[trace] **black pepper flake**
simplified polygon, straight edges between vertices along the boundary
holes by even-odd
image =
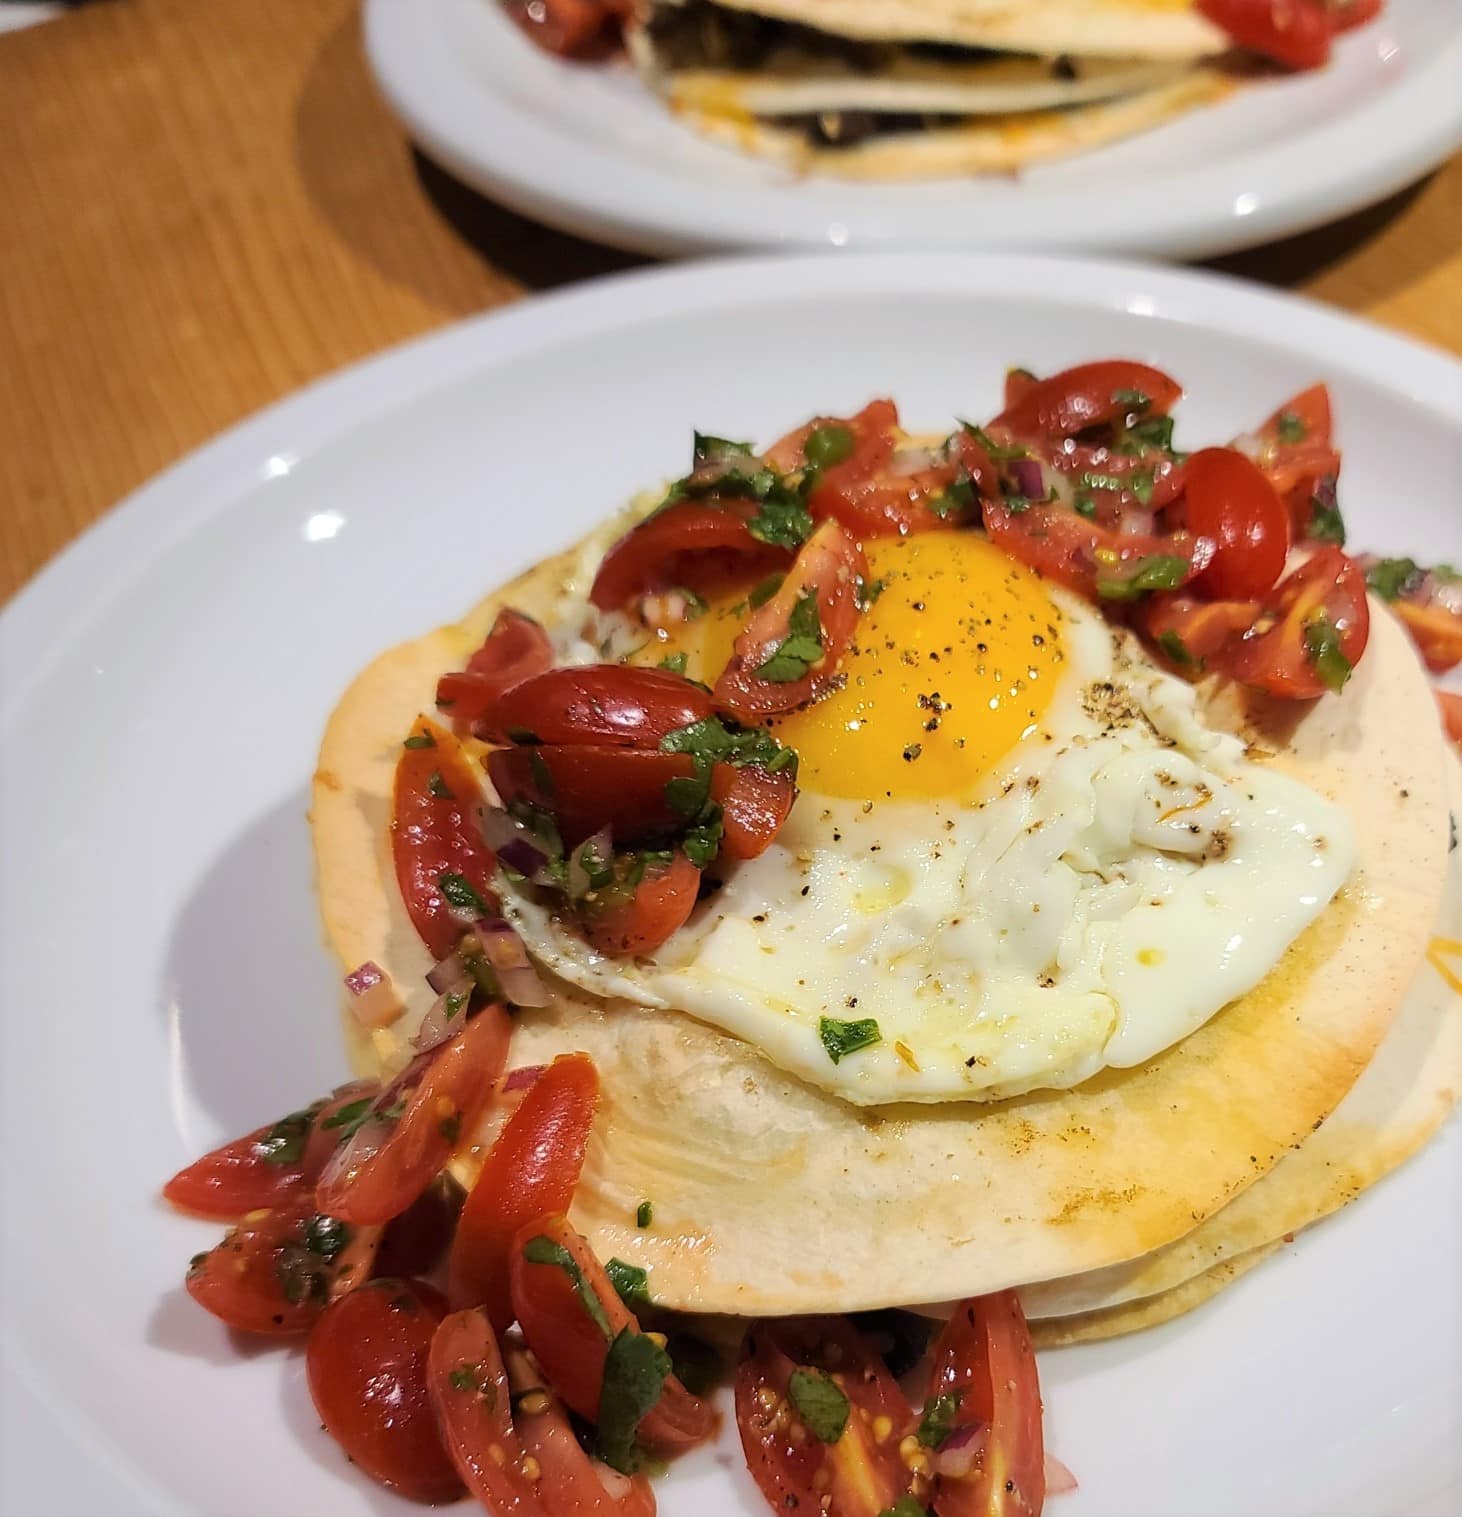
[[[919,743],[913,743],[908,745],[903,749],[902,754],[903,759],[907,762],[913,762],[919,758],[922,752],[922,745]]]

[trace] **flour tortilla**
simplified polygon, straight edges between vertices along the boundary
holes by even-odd
[[[1188,59],[1220,53],[1230,45],[1227,36],[1200,15],[1189,0],[717,0],[721,7],[805,26],[846,38],[872,41],[931,42],[1042,55],[1083,55]]]
[[[1453,1111],[1462,1087],[1462,851],[1449,856],[1448,884],[1427,955],[1396,1019],[1362,1076],[1319,1130],[1234,1201],[1185,1236],[1147,1256],[1086,1275],[1025,1287],[1021,1299],[1029,1318],[1059,1317],[1097,1312],[1167,1292],[1224,1261],[1285,1238],[1340,1209],[1421,1149]],[[1453,815],[1462,817],[1462,761],[1450,753],[1447,759],[1449,801]]]
[[[599,1006],[561,986],[551,1008],[518,1014],[511,1063],[539,1064],[561,1050],[584,1049],[597,1061],[604,1095],[572,1217],[599,1254],[647,1267],[656,1298],[680,1310],[761,1315],[868,1308],[966,1296],[1092,1270],[1147,1254],[1188,1232],[1274,1166],[1335,1108],[1372,1057],[1416,972],[1441,900],[1446,837],[1442,742],[1430,689],[1410,646],[1389,617],[1376,615],[1370,650],[1344,694],[1300,708],[1224,698],[1229,724],[1276,753],[1273,763],[1344,807],[1354,820],[1359,864],[1353,881],[1259,987],[1173,1049],[1137,1069],[1106,1072],[1074,1091],[1035,1094],[988,1107],[855,1109],[776,1070],[756,1051],[678,1014],[617,1005]],[[326,935],[344,968],[373,959],[410,999],[408,1015],[370,1037],[350,1028],[356,1062],[372,1072],[398,1069],[409,1053],[405,1040],[431,997],[421,981],[429,960],[409,924],[394,882],[387,826],[392,778],[403,735],[432,702],[437,675],[462,665],[505,603],[550,620],[566,579],[583,569],[574,553],[552,559],[485,600],[462,621],[383,654],[354,681],[330,719],[322,744],[311,813]],[[491,1122],[458,1153],[458,1176],[469,1182]],[[654,1226],[636,1229],[634,1210],[643,1199],[654,1202]]]

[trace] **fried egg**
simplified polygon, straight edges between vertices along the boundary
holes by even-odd
[[[979,533],[950,530],[867,544],[870,573],[883,589],[862,618],[830,694],[773,724],[777,737],[798,750],[800,797],[779,837],[757,860],[710,867],[718,886],[653,956],[622,962],[598,956],[542,903],[505,891],[505,904],[535,957],[560,976],[603,997],[682,1011],[754,1045],[776,1064],[856,1104],[996,1098],[1078,1084],[1107,1066],[1134,1067],[1185,1037],[1260,981],[1346,882],[1354,863],[1354,843],[1346,814],[1301,784],[1248,758],[1237,738],[1206,728],[1189,685],[1152,664],[1136,641],[1087,604],[1004,555]],[[689,675],[713,683],[745,618],[745,588],[724,594],[695,622],[637,654],[644,661],[683,651]],[[565,638],[587,613],[574,596],[562,606]]]

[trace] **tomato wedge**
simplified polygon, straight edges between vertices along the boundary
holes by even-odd
[[[603,610],[620,610],[644,594],[680,587],[699,587],[731,565],[748,574],[787,562],[787,551],[761,542],[748,531],[748,523],[761,513],[759,501],[729,498],[718,502],[682,501],[658,511],[634,527],[610,547],[600,565],[590,592],[591,603]]]
[[[543,1215],[566,1212],[578,1183],[598,1098],[599,1083],[596,1068],[587,1054],[577,1053],[557,1057],[529,1088],[488,1153],[459,1219],[449,1263],[449,1297],[455,1307],[484,1306],[495,1331],[503,1333],[514,1319],[509,1280],[510,1254],[519,1229]]]
[[[663,944],[688,918],[697,901],[701,872],[677,849],[668,862],[647,863],[637,881],[617,881],[580,902],[581,922],[586,939],[599,953],[620,957],[648,954]]]
[[[497,1342],[485,1313],[469,1309],[444,1318],[430,1344],[427,1375],[428,1390],[444,1446],[467,1489],[493,1517],[548,1517],[534,1483],[523,1470],[523,1452],[511,1417],[511,1391]]]
[[[1196,0],[1196,9],[1241,46],[1296,71],[1320,67],[1329,60],[1332,28],[1325,8],[1315,0]]]
[[[563,1216],[550,1216],[526,1225],[515,1238],[509,1267],[512,1301],[525,1338],[553,1388],[576,1413],[590,1421],[598,1421],[605,1363],[611,1342],[623,1331],[640,1332],[638,1321],[622,1301],[588,1245]],[[638,1435],[648,1448],[669,1454],[702,1441],[714,1432],[715,1417],[708,1404],[690,1393],[672,1374],[665,1379],[659,1398],[639,1423]]]
[[[1023,1311],[1013,1290],[964,1301],[950,1319],[934,1346],[929,1399],[943,1398],[950,1433],[940,1448],[960,1442],[962,1430],[976,1429],[975,1437],[963,1444],[961,1453],[975,1447],[966,1473],[957,1476],[941,1468],[932,1503],[938,1517],[1038,1517],[1046,1497],[1041,1400],[1035,1357]]]
[[[1190,673],[1198,673],[1210,660],[1221,659],[1225,651],[1251,630],[1263,610],[1260,601],[1201,601],[1185,594],[1152,596],[1138,612],[1139,625],[1149,640],[1158,646],[1172,662]]]
[[[1392,608],[1410,633],[1429,669],[1437,673],[1447,672],[1462,661],[1462,616],[1444,606],[1435,604],[1427,605],[1401,599],[1392,603]]]
[[[305,1356],[309,1389],[321,1422],[356,1465],[378,1482],[412,1499],[428,1502],[450,1501],[460,1496],[463,1486],[438,1434],[427,1385],[427,1367],[433,1336],[446,1314],[446,1302],[438,1290],[422,1281],[382,1278],[329,1305],[311,1331]]]
[[[656,1501],[648,1479],[643,1475],[626,1476],[587,1456],[575,1436],[566,1411],[531,1356],[521,1348],[508,1343],[504,1355],[515,1408],[515,1428],[526,1458],[532,1460],[539,1470],[538,1490],[549,1512],[558,1517],[583,1514],[587,1517],[654,1517]]]
[[[398,760],[394,784],[391,838],[397,883],[412,923],[431,953],[439,960],[452,952],[463,930],[440,891],[443,874],[463,876],[483,900],[489,904],[495,900],[491,885],[495,866],[492,855],[481,837],[480,819],[484,800],[479,778],[454,734],[424,717],[417,722]]]
[[[713,710],[709,693],[686,678],[668,671],[615,664],[602,664],[553,669],[519,684],[495,701],[478,729],[478,735],[496,743],[534,743],[550,745],[587,745],[655,749],[666,734],[709,717]]]
[[[1069,368],[1024,388],[1019,398],[991,422],[988,430],[1027,440],[1061,441],[1085,430],[1134,415],[1144,418],[1166,415],[1182,393],[1180,386],[1162,371],[1132,360],[1108,360]]]
[[[1332,541],[1336,539],[1338,517],[1334,507],[1334,488],[1341,466],[1341,456],[1333,447],[1331,406],[1327,388],[1322,383],[1299,393],[1275,411],[1256,433],[1255,460],[1290,511],[1295,538],[1316,535],[1317,507],[1325,506],[1335,521],[1324,525]]]
[[[912,1426],[912,1412],[883,1363],[845,1318],[821,1318],[753,1326],[735,1379],[735,1405],[738,1428],[748,1467],[774,1512],[826,1510],[840,1517],[878,1517],[912,1489],[915,1477],[900,1455],[900,1444]]]
[[[1462,694],[1438,689],[1437,694],[1445,732],[1452,742],[1462,745]]]
[[[1369,633],[1369,612],[1364,574],[1339,548],[1322,547],[1280,583],[1266,609],[1274,623],[1237,646],[1224,658],[1223,670],[1235,679],[1276,696],[1292,699],[1310,699],[1341,688],[1366,649]]]
[[[1283,571],[1289,549],[1290,519],[1284,503],[1256,464],[1237,450],[1219,447],[1197,451],[1183,464],[1183,508],[1188,530],[1213,540],[1217,548],[1209,565],[1194,579],[1193,588],[1216,599],[1246,600],[1262,598],[1274,587]]]
[[[827,684],[859,618],[859,587],[869,579],[866,559],[860,546],[836,521],[826,521],[808,538],[775,594],[753,613],[735,642],[732,658],[712,692],[718,706],[742,718],[753,719],[792,710],[805,703]]]
[[[757,858],[772,842],[787,819],[797,794],[795,783],[786,770],[772,773],[755,765],[737,766],[719,762],[711,769],[711,799],[722,808],[724,829],[720,852],[722,857],[733,860]]]
[[[366,1280],[381,1236],[381,1227],[358,1227],[317,1211],[314,1199],[307,1189],[298,1189],[272,1209],[249,1213],[217,1246],[191,1260],[185,1287],[196,1302],[229,1326],[249,1333],[276,1336],[304,1333],[315,1323],[329,1302]]]
[[[472,654],[464,671],[444,674],[438,682],[436,701],[439,708],[460,728],[470,727],[499,695],[520,681],[551,667],[554,661],[553,647],[542,627],[536,621],[511,607],[500,610],[482,647]]]
[[[444,1167],[463,1132],[470,1132],[491,1096],[504,1065],[512,1026],[504,1007],[493,1002],[480,1010],[452,1040],[416,1058],[373,1104],[360,1127],[330,1160],[316,1187],[315,1198],[321,1210],[355,1224],[383,1224],[407,1210]]]
[[[553,816],[565,844],[569,849],[608,825],[617,845],[630,846],[649,839],[666,837],[683,830],[688,818],[671,804],[666,787],[673,780],[691,778],[695,764],[690,755],[640,751],[613,747],[556,745],[494,750],[488,757],[488,774],[505,807],[524,802]]]
[[[324,1104],[319,1102],[212,1150],[179,1172],[163,1187],[163,1197],[173,1204],[199,1215],[234,1220],[253,1210],[272,1208],[305,1183],[303,1163],[306,1144]]]

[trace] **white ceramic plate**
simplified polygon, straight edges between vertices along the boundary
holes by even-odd
[[[1194,259],[1264,242],[1355,210],[1410,182],[1446,157],[1462,138],[1462,9],[1452,0],[1389,0],[1382,19],[1342,40],[1324,72],[1265,81],[1220,104],[1106,149],[1011,176],[875,186],[804,177],[707,142],[679,125],[625,64],[578,64],[552,59],[528,42],[492,0],[366,0],[368,54],[388,98],[424,149],[472,186],[543,222],[598,240],[652,254],[689,254],[722,248],[959,247],[1083,250]]]
[[[403,1514],[414,1510],[369,1487],[316,1427],[297,1350],[243,1348],[181,1292],[184,1265],[219,1229],[169,1213],[158,1184],[205,1148],[307,1100],[342,1077],[334,970],[319,942],[304,810],[319,733],[344,684],[379,649],[457,614],[489,587],[571,539],[645,482],[678,470],[693,426],[764,438],[814,410],[846,411],[882,391],[897,396],[911,425],[994,411],[1007,362],[1047,369],[1118,352],[1166,365],[1188,386],[1179,437],[1231,436],[1317,376],[1331,382],[1346,459],[1341,498],[1358,542],[1461,557],[1462,380],[1450,360],[1307,305],[1206,277],[1111,264],[906,255],[713,264],[620,279],[517,307],[383,356],[266,412],[160,478],[74,546],[0,616],[0,1042],[3,1348],[0,1510],[8,1514]],[[1053,1354],[1044,1363],[1052,1447],[1080,1476],[1081,1492],[1051,1504],[1052,1517],[1372,1517],[1456,1512],[1461,1495],[1462,1136],[1456,1127],[1421,1158],[1190,1319],[1130,1340]],[[733,1446],[676,1471],[661,1492],[664,1517],[765,1517]]]

